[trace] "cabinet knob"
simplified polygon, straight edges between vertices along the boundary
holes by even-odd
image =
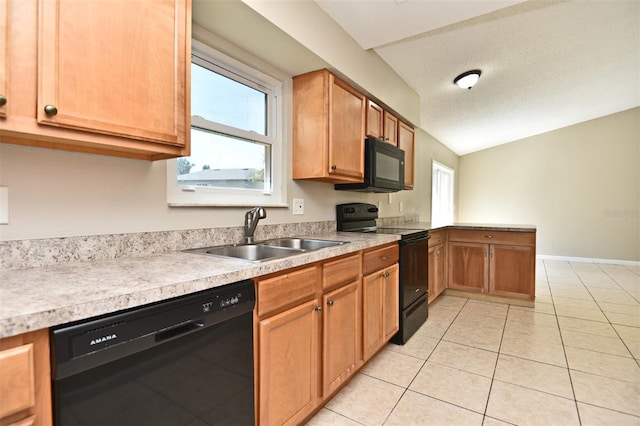
[[[381,275],[385,278],[388,278],[390,274],[388,273],[390,272],[386,272]]]
[[[328,307],[329,305],[330,307],[334,305],[334,301],[332,300],[328,300],[327,303]]]
[[[4,95],[0,95],[0,107],[4,106],[5,104],[6,106],[7,101],[6,97]]]
[[[321,312],[322,310],[322,306],[317,306],[313,309],[317,312]]]
[[[331,170],[336,170],[337,168],[337,166],[335,165],[331,165]]]
[[[53,116],[57,115],[58,111],[56,107],[53,105],[46,105],[44,108],[44,110],[45,114],[49,116]]]

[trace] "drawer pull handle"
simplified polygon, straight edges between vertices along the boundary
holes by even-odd
[[[486,238],[491,239],[495,237],[492,235],[485,235],[484,238]]]
[[[334,305],[334,301],[332,300],[328,300],[327,303],[328,307],[329,305],[330,307]]]
[[[7,101],[6,97],[4,95],[0,95],[0,107],[4,106],[5,104],[6,106]]]
[[[391,256],[389,255],[385,255],[387,256],[381,256],[381,260],[387,260],[391,258]]]

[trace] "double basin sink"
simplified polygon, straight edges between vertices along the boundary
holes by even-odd
[[[347,243],[342,241],[335,241],[306,238],[281,238],[254,244],[249,244],[218,246],[186,250],[186,252],[200,254],[220,256],[258,262],[283,257],[294,255],[313,250],[341,245]]]

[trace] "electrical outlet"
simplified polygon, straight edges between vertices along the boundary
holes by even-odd
[[[304,199],[293,199],[293,215],[303,215],[304,213]]]
[[[0,187],[0,224],[9,224],[8,213],[8,187]]]
[[[399,203],[399,211],[402,212],[404,211],[404,204],[401,200]]]

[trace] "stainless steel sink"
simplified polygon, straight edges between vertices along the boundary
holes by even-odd
[[[304,251],[290,248],[269,246],[262,244],[248,244],[246,245],[235,245],[211,247],[200,249],[187,250],[187,252],[214,255],[236,258],[253,261],[259,261],[277,258],[300,253]]]
[[[302,250],[313,250],[345,244],[345,242],[339,241],[333,241],[316,239],[298,238],[281,238],[267,241],[261,244],[269,246],[292,248]]]
[[[262,261],[289,256],[302,253],[308,251],[345,244],[347,242],[314,239],[298,238],[281,238],[254,244],[250,244],[219,246],[185,250],[185,252],[199,254],[221,256],[253,261]]]

